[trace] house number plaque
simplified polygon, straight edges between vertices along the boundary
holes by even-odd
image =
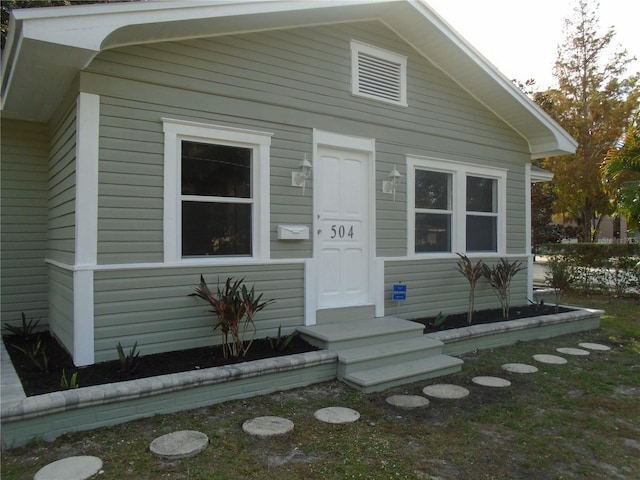
[[[360,237],[360,226],[358,223],[342,222],[337,222],[335,223],[325,222],[322,227],[321,232],[324,240],[343,241],[357,241]]]

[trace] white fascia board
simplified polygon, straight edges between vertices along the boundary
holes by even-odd
[[[506,77],[423,0],[415,0],[406,4],[412,8],[408,10],[400,8],[382,18],[384,23],[474,98],[492,112],[527,141],[532,158],[540,158],[574,153],[578,144],[565,130]],[[429,33],[414,22],[420,22],[423,17],[434,27]]]
[[[7,48],[3,56],[2,101],[0,106],[6,117],[46,122],[52,113],[48,99],[57,99],[67,91],[70,81],[102,51],[126,45],[173,41],[205,36],[233,34],[319,24],[368,19],[376,16],[390,4],[396,4],[395,0],[342,0],[330,1],[260,0],[244,1],[230,0],[222,1],[210,1],[131,2],[13,10]],[[26,82],[42,82],[45,77],[51,92],[30,97],[34,90],[24,86]],[[52,52],[42,60],[44,50]]]
[[[114,3],[107,5],[90,5],[34,9],[22,9],[14,13],[16,19],[24,24],[24,36],[57,44],[99,51],[105,47],[103,43],[108,36],[120,28],[135,25],[172,23],[209,18],[220,18],[236,16],[247,16],[324,9],[333,9],[345,6],[359,6],[386,3],[390,0],[371,0],[355,2],[351,0],[333,1],[329,2],[257,0],[249,1],[212,1],[186,1]]]

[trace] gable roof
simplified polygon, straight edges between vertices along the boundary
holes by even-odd
[[[43,122],[49,119],[61,97],[66,93],[78,72],[84,68],[102,51],[122,46],[255,31],[379,19],[472,96],[516,131],[528,142],[532,159],[575,152],[577,144],[574,139],[502,74],[422,0],[350,0],[314,1],[260,0],[184,1],[140,2],[13,10],[2,65],[2,114],[7,117]]]

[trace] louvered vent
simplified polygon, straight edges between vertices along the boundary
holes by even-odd
[[[358,79],[359,93],[369,95],[394,102],[402,102],[402,64],[394,62],[371,55],[363,52],[358,52]]]
[[[401,55],[352,40],[351,44],[352,60],[352,94],[399,105],[406,106],[406,72],[407,58]]]

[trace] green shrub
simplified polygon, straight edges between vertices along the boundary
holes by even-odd
[[[637,295],[640,284],[640,272],[634,267],[640,259],[640,244],[613,244],[577,243],[575,244],[552,244],[544,245],[540,250],[543,255],[549,256],[551,261],[566,263],[572,267],[573,278],[572,289],[589,293],[602,293],[610,296]]]

